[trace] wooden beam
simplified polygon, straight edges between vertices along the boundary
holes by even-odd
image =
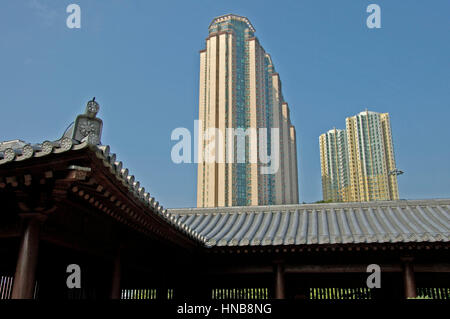
[[[312,273],[365,273],[367,269],[368,264],[290,264],[286,264],[284,267],[284,272],[289,274]],[[221,266],[216,268],[212,267],[208,272],[210,274],[265,274],[272,273],[273,271],[272,267],[268,265],[246,265],[240,266],[225,267]],[[450,273],[450,264],[446,263],[438,263],[434,264],[420,264],[414,265],[414,270],[416,273],[423,272],[446,273]],[[402,265],[399,263],[397,264],[380,264],[381,272],[398,273],[403,271]]]
[[[0,238],[12,238],[21,237],[22,234],[20,230],[20,223],[16,222],[5,225],[2,225],[1,229],[0,227]]]
[[[79,161],[86,160],[88,151],[88,148],[83,150],[74,151],[69,151],[62,153],[49,155],[47,158],[43,157],[44,160],[33,158],[23,162],[17,162],[15,161],[3,164],[0,168],[0,175],[4,176],[8,175],[11,171],[11,166],[14,166],[14,171],[18,176],[26,174],[37,175],[42,175],[42,171],[43,172],[50,170],[57,171],[62,169],[66,169],[69,163],[73,163],[75,161]]]
[[[286,272],[289,273],[363,273],[367,271],[368,264],[325,264],[323,265],[286,265]],[[382,264],[380,266],[382,272],[401,272],[401,264]]]
[[[173,227],[157,214],[148,214],[143,213],[152,209],[147,206],[130,194],[131,191],[126,187],[117,181],[115,176],[110,173],[109,169],[104,166],[102,162],[97,158],[95,154],[90,154],[92,171],[94,172],[93,176],[97,181],[100,184],[111,193],[107,196],[106,192],[103,194],[106,198],[113,194],[115,198],[119,200],[127,206],[126,213],[129,209],[133,212],[136,213],[141,222],[137,221],[129,215],[122,214],[123,218],[127,220],[130,224],[128,225],[132,228],[135,223],[135,229],[141,228],[141,231],[145,233],[145,235],[155,240],[160,241],[174,245],[178,245],[190,250],[195,249],[199,244],[194,240]],[[150,229],[143,225],[143,221],[147,221],[149,224],[153,225],[155,229]],[[159,235],[153,230],[158,228],[164,236]]]
[[[216,275],[221,274],[257,274],[266,273],[268,274],[273,273],[273,268],[272,266],[264,265],[259,266],[255,265],[253,266],[235,266],[223,268],[223,267],[214,268],[213,266],[209,268],[211,269],[205,270],[210,274]]]
[[[415,264],[414,267],[414,272],[428,272],[435,273],[433,272],[442,273],[440,272],[446,273],[450,273],[450,263],[438,263],[434,264]]]

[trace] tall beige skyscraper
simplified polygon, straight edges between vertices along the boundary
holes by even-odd
[[[280,78],[274,67],[270,55],[266,53],[255,36],[255,29],[247,18],[230,14],[214,18],[209,27],[209,35],[206,39],[206,49],[200,51],[199,132],[199,157],[197,187],[197,207],[262,205],[298,203],[298,179],[296,145],[296,131],[290,120],[290,113],[288,105],[283,98]],[[222,137],[214,139],[214,151],[218,158],[213,162],[205,160],[210,152],[210,139],[206,138],[211,129],[217,129]],[[246,137],[241,149],[236,146],[240,129],[245,132]],[[261,152],[273,157],[270,163],[260,159]],[[274,169],[272,173],[262,173],[264,168],[270,166]],[[240,150],[245,158],[243,162],[239,156]],[[279,154],[274,154],[277,144],[279,148]],[[258,153],[257,161],[252,157]]]
[[[346,119],[346,130],[332,130],[320,136],[321,165],[322,177],[323,199],[334,201],[360,201],[393,200],[399,199],[396,169],[389,117],[389,113],[375,113],[367,110]]]

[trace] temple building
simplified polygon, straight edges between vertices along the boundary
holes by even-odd
[[[165,209],[124,165],[108,145],[101,144],[103,123],[97,116],[99,104],[93,100],[88,102],[85,113],[78,116],[73,126],[58,140],[32,144],[17,140],[0,143],[0,299],[30,299],[45,300],[68,299],[167,299],[186,300],[191,298],[216,299],[395,299],[420,296],[441,299],[449,298],[450,276],[449,249],[450,231],[450,199],[406,200],[322,204],[298,204],[204,208]],[[367,287],[368,265],[379,265],[381,272],[381,288]],[[66,283],[74,264],[82,271],[80,287],[71,287]]]

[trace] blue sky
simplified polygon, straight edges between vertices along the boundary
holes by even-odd
[[[0,140],[19,139],[34,143],[59,138],[69,123],[84,110],[86,102],[94,96],[101,106],[99,115],[104,121],[102,143],[108,144],[146,189],[166,207],[193,207],[196,203],[196,164],[172,164],[170,153],[174,142],[169,139],[173,129],[183,126],[193,131],[193,122],[198,116],[199,50],[203,49],[209,23],[213,17],[228,13],[247,16],[256,28],[256,35],[273,60],[282,80],[284,97],[291,107],[291,119],[297,130],[300,201],[313,202],[322,198],[321,189],[318,135],[334,127],[345,128],[345,118],[366,109],[390,113],[397,166],[406,173],[399,177],[400,198],[408,199],[450,197],[450,125],[450,0],[424,1],[349,1],[266,1],[232,0],[146,1],[130,0],[88,1],[2,0],[0,4]],[[74,2],[81,6],[81,29],[66,28],[66,6]],[[381,6],[381,29],[367,29],[366,24],[366,8],[371,2]]]

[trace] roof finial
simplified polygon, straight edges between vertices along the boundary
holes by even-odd
[[[95,118],[97,113],[98,113],[99,109],[99,104],[95,101],[95,97],[93,97],[93,99],[87,103],[85,114],[92,118]]]
[[[80,142],[87,140],[89,144],[92,144],[96,145],[100,144],[100,141],[102,129],[102,120],[96,117],[100,107],[96,101],[94,96],[91,100],[87,102],[85,113],[78,115],[75,121],[74,128],[72,134],[72,138]]]

